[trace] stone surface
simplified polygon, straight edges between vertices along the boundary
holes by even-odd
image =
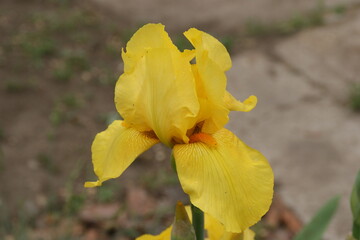
[[[305,31],[285,41],[277,46],[276,52],[283,60],[294,68],[307,76],[309,81],[314,87],[321,88],[328,94],[334,97],[342,103],[346,102],[349,92],[349,87],[352,83],[360,81],[360,24],[360,12],[356,11],[349,18],[345,18],[342,22],[325,27],[313,30]]]
[[[351,216],[348,201],[352,183],[360,166],[359,158],[360,154],[360,116],[351,113],[348,108],[338,104],[332,95],[324,94],[323,90],[312,86],[306,76],[290,68],[284,63],[275,61],[261,52],[248,52],[234,58],[233,66],[228,75],[229,79],[228,88],[238,99],[244,99],[250,94],[258,95],[259,101],[258,105],[251,113],[232,113],[227,127],[234,131],[241,139],[267,156],[273,167],[279,192],[288,206],[294,209],[301,219],[305,222],[309,221],[318,208],[332,197],[338,194],[342,195],[341,207],[327,233],[327,239],[342,239],[351,229]]]
[[[277,21],[287,19],[301,12],[306,12],[317,7],[318,1],[308,0],[297,1],[297,0],[227,0],[200,0],[196,1],[186,0],[180,1],[158,0],[151,1],[143,0],[122,1],[116,0],[91,0],[114,11],[119,17],[131,26],[152,22],[161,22],[167,26],[167,29],[171,31],[182,32],[192,27],[211,29],[215,33],[233,32],[241,29],[248,20],[252,19],[264,21]],[[332,6],[356,3],[360,2],[359,0],[324,0],[325,6]]]

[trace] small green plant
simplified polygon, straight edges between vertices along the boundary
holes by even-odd
[[[73,74],[73,72],[71,68],[69,66],[65,65],[64,66],[60,66],[56,68],[55,68],[53,73],[54,77],[58,82],[62,82],[64,83],[69,82]]]
[[[360,83],[358,83],[351,86],[350,95],[350,106],[354,112],[360,112]]]
[[[5,91],[9,93],[21,93],[26,91],[30,89],[31,87],[28,83],[24,82],[14,81],[7,81],[5,84]]]
[[[252,37],[280,36],[293,34],[307,28],[315,27],[324,24],[324,16],[326,12],[323,3],[319,2],[318,6],[311,11],[306,14],[296,14],[287,20],[279,22],[267,24],[257,20],[250,19],[246,22],[245,29],[246,35]]]
[[[56,138],[56,132],[53,130],[55,129],[51,129],[47,131],[46,135],[48,140],[50,141],[54,141]]]
[[[69,109],[74,109],[79,108],[81,104],[80,103],[78,99],[75,95],[71,94],[67,94],[62,97],[62,102],[65,106],[66,107]]]
[[[245,29],[246,35],[253,37],[257,37],[264,36],[268,35],[271,29],[260,21],[252,19],[250,19],[246,21],[245,25]]]
[[[72,68],[73,70],[82,71],[89,69],[89,63],[87,59],[88,59],[84,53],[80,51],[70,52],[65,53],[65,58],[66,64],[67,66]]]
[[[23,41],[22,45],[25,51],[31,56],[36,59],[40,59],[44,57],[54,55],[56,51],[56,45],[54,41],[46,36],[41,34],[37,34],[39,35],[31,36],[26,36],[24,40]]]
[[[83,195],[76,194],[72,194],[68,199],[65,206],[65,212],[69,215],[74,215],[78,213],[78,212],[83,206],[85,202],[85,196]]]
[[[339,14],[337,15],[342,15],[346,13],[347,9],[346,5],[344,5],[340,4],[336,6],[332,9],[334,13]]]
[[[74,119],[74,115],[79,107],[81,107],[81,103],[77,97],[75,95],[68,93],[63,96],[56,101],[52,110],[49,117],[50,121],[54,126],[58,126],[63,123],[69,120]]]
[[[54,126],[58,126],[64,122],[65,122],[67,118],[66,115],[65,110],[58,106],[55,106],[50,114],[50,121]]]
[[[114,189],[114,187],[110,185],[105,185],[98,189],[96,197],[99,202],[104,203],[111,202],[109,201],[113,200],[115,194]]]
[[[144,174],[144,175],[141,182],[143,183],[146,188],[151,190],[154,191],[157,189],[160,189],[164,187],[165,186],[173,186],[180,183],[179,182],[177,176],[173,174],[170,172],[165,171],[161,170],[163,171],[157,171],[157,173],[155,174]]]
[[[5,133],[4,129],[0,126],[0,142],[4,140],[5,138]]]
[[[5,159],[4,159],[5,157],[2,149],[0,145],[0,173],[4,171],[5,169],[5,162],[4,164]]]
[[[17,211],[13,212],[9,210],[7,205],[1,202],[1,198],[0,201],[0,238],[3,239],[8,239],[25,240],[29,239],[28,236],[29,227],[30,221],[29,217],[27,216],[23,206],[17,206]]]
[[[49,154],[42,152],[38,154],[37,159],[39,163],[42,168],[50,173],[56,173],[58,172],[58,168],[56,167],[52,157]]]
[[[74,74],[74,72],[79,72],[84,71],[89,69],[90,65],[87,59],[88,59],[86,55],[81,51],[74,51],[66,50],[61,54],[61,58],[62,62],[60,63],[54,68],[53,73],[54,78],[59,82],[63,82],[64,83],[69,82],[69,81],[72,77]]]
[[[355,180],[355,182],[353,186],[352,193],[350,199],[350,205],[353,217],[353,224],[352,233],[352,237],[357,240],[360,240],[360,171],[358,171],[357,176]]]

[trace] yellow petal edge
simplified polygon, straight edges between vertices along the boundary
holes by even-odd
[[[178,139],[184,142],[189,141],[186,132],[195,125],[197,116],[199,111],[199,104],[196,92],[195,82],[190,63],[189,58],[193,55],[193,51],[180,52],[173,44],[165,31],[163,25],[155,24],[148,24],[137,31],[128,43],[126,55],[123,55],[125,71],[120,77],[115,88],[115,102],[117,110],[129,125],[140,131],[153,130],[156,134],[160,141],[171,147],[173,138]],[[129,64],[131,65],[131,70],[126,69]]]
[[[200,142],[189,144],[183,144],[175,145],[173,150],[179,179],[183,189],[190,197],[191,202],[196,206],[222,223],[228,232],[241,232],[259,221],[268,210],[272,201],[274,180],[272,169],[264,156],[259,152],[247,146],[230,131],[225,129],[222,129],[212,135],[217,143],[217,146],[209,146]]]
[[[135,160],[137,156],[148,149],[155,144],[159,142],[159,140],[151,137],[132,128],[125,127],[122,120],[116,120],[104,131],[96,135],[92,145],[92,159],[95,173],[99,180],[95,182],[86,182],[84,187],[91,187],[100,186],[105,181],[109,179],[119,177],[130,164]]]
[[[207,236],[206,240],[255,240],[255,233],[249,228],[240,233],[236,233],[226,232],[223,225],[215,219],[209,215],[205,213],[205,228],[207,231]],[[171,240],[172,225],[165,230],[158,235],[154,235],[146,234],[135,239],[137,240]],[[186,206],[186,210],[189,217],[191,220],[191,213],[190,206]]]

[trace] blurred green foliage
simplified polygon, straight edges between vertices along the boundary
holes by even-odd
[[[59,171],[53,159],[49,154],[44,152],[41,152],[37,155],[37,159],[41,168],[52,174],[56,174]]]
[[[350,91],[350,107],[356,112],[360,112],[360,83],[357,83],[352,85]]]
[[[0,127],[0,142],[4,140],[5,138],[5,131],[1,125]]]
[[[338,5],[333,8],[333,12],[339,15],[343,15],[348,10],[346,5],[340,4]]]
[[[253,19],[249,19],[246,24],[245,29],[246,35],[252,37],[282,36],[287,35],[293,34],[307,28],[309,28],[324,25],[324,20],[325,14],[327,11],[324,6],[324,4],[320,1],[314,9],[305,14],[296,14],[289,19],[284,21],[272,23],[264,23],[260,21]]]
[[[6,81],[5,84],[5,91],[8,93],[21,93],[25,92],[34,88],[34,85],[26,81],[20,80],[12,80],[10,81]]]
[[[81,105],[81,104],[77,96],[71,93],[67,93],[69,94],[65,94],[62,98],[62,102],[65,106],[66,107],[70,109],[75,109],[80,107]]]
[[[98,188],[96,197],[98,201],[102,203],[106,203],[110,202],[114,200],[115,192],[117,190],[115,186],[110,184],[106,184],[99,188]]]
[[[295,236],[294,240],[321,240],[326,229],[332,218],[335,213],[339,203],[340,197],[339,198],[338,196],[331,199],[321,208],[307,225]]]
[[[355,181],[353,187],[350,200],[350,204],[353,217],[353,223],[352,234],[355,239],[360,240],[360,172],[359,170]]]

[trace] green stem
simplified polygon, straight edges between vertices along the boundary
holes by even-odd
[[[204,240],[204,213],[198,208],[192,204],[191,203],[192,219],[192,223],[195,231],[196,239],[197,240]]]

